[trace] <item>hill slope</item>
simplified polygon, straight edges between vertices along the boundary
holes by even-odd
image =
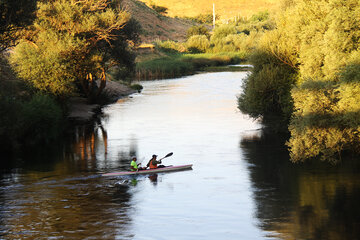
[[[142,2],[137,0],[123,0],[122,4],[128,12],[130,12],[135,19],[139,22],[142,28],[141,38],[142,42],[148,43],[157,40],[176,40],[180,41],[185,40],[186,36],[187,29],[191,27],[193,23],[189,21],[181,19],[162,16]]]
[[[213,2],[215,5],[215,10],[217,15],[219,15],[221,20],[225,20],[232,19],[236,16],[248,17],[257,12],[267,10],[271,11],[277,9],[280,5],[280,0],[215,0],[184,0],[180,1],[176,0],[141,0],[149,5],[152,3],[158,6],[168,7],[168,15],[172,17],[178,16],[181,17],[187,16],[188,17],[192,17],[196,16],[200,14],[205,14],[212,13],[213,9]]]

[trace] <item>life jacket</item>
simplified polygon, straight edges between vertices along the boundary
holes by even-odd
[[[153,164],[153,160],[151,160],[149,165],[150,169],[156,169],[157,168],[157,164]]]
[[[131,161],[131,165],[134,169],[131,169],[131,171],[136,171],[138,169],[137,163],[135,161]],[[135,169],[135,170],[134,170]]]

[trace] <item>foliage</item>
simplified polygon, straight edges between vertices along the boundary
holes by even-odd
[[[16,43],[17,39],[21,36],[20,31],[27,26],[31,24],[35,17],[34,13],[36,9],[36,0],[0,0],[0,50],[3,50],[12,46]]]
[[[269,53],[257,51],[250,58],[250,62],[254,67],[253,71],[243,83],[243,91],[238,98],[238,106],[241,111],[250,115],[251,117],[256,118],[262,117],[265,123],[274,118],[274,116],[278,116],[281,122],[286,123],[292,114],[293,108],[291,96],[290,92],[293,84],[295,83],[294,75],[295,71],[289,66],[283,63]]]
[[[164,78],[177,77],[193,73],[193,67],[190,63],[182,61],[181,59],[177,58],[163,57],[165,58],[160,58],[142,62],[137,64],[136,69],[136,75],[137,79],[159,79]]]
[[[208,38],[210,38],[210,33],[208,28],[204,25],[201,25],[197,26],[193,26],[188,29],[187,32],[186,38],[188,39],[193,36],[196,35],[204,35]]]
[[[210,47],[210,43],[206,35],[192,35],[187,41],[187,48],[190,53],[204,53]]]
[[[169,40],[165,41],[157,41],[155,46],[160,50],[169,53],[173,53],[184,52],[186,51],[186,47],[184,43],[177,42]]]
[[[151,79],[158,79],[165,78],[178,77],[186,75],[193,74],[195,70],[201,70],[207,67],[215,66],[219,66],[238,63],[246,58],[246,57],[243,53],[235,52],[233,53],[222,53],[212,54],[208,53],[198,54],[175,54],[164,57],[141,62],[138,63],[136,69],[136,76],[138,80]]]
[[[283,7],[283,12],[276,21],[277,27],[270,31],[265,32],[260,39],[258,47],[263,54],[263,61],[252,61],[254,68],[253,74],[244,82],[244,91],[239,98],[239,108],[253,117],[265,117],[271,112],[290,118],[293,103],[294,108],[289,127],[291,137],[288,142],[292,161],[301,161],[305,159],[319,157],[323,160],[334,161],[339,160],[340,153],[347,150],[359,152],[360,148],[359,134],[360,118],[358,103],[359,88],[359,66],[360,56],[359,52],[360,42],[360,6],[357,0],[344,1],[340,0],[321,0],[317,1],[303,0],[286,1]],[[285,105],[275,104],[278,108],[273,108],[273,96],[278,92],[282,92]],[[266,56],[271,56],[271,64],[264,63]],[[246,33],[247,27],[237,29]],[[283,83],[272,88],[274,82]],[[279,106],[286,106],[283,111]],[[253,19],[265,19],[262,17],[257,17]]]
[[[139,92],[140,93],[142,91],[143,87],[141,84],[132,84],[130,87],[135,90]]]
[[[131,73],[133,67],[134,57],[129,49],[128,41],[137,42],[137,26],[128,13],[120,9],[118,3],[105,0],[98,1],[94,0],[83,2],[75,2],[68,0],[58,0],[60,1],[39,2],[37,16],[28,38],[24,39],[15,49],[11,57],[11,62],[21,77],[32,84],[41,91],[59,96],[66,96],[74,93],[76,88],[81,88],[82,92],[89,97],[100,94],[106,83],[106,73],[110,68],[117,66]],[[94,85],[97,79],[102,81],[98,88]]]
[[[194,17],[185,17],[183,18],[188,19],[196,22],[202,24],[213,24],[213,13],[208,13],[204,14],[200,14]],[[215,20],[219,20],[220,18],[220,17],[217,13],[215,16]]]
[[[152,10],[153,9],[158,13],[162,15],[166,15],[168,10],[168,9],[167,7],[159,6],[153,3],[151,5]]]
[[[27,101],[11,97],[0,96],[0,112],[2,117],[0,119],[0,133],[1,139],[7,139],[6,145],[13,147],[17,145],[30,145],[48,143],[59,136],[64,126],[63,124],[62,111],[60,107],[53,98],[45,95],[35,95]]]
[[[355,152],[360,152],[360,142],[359,135],[360,117],[358,103],[360,90],[359,67],[360,27],[358,23],[360,19],[360,8],[358,1],[352,0],[344,2],[339,0],[314,2],[302,0],[298,0],[293,8],[288,8],[284,19],[295,29],[289,35],[298,46],[299,72],[302,77],[301,85],[292,92],[296,109],[289,127],[291,137],[288,144],[291,150],[292,161],[300,161],[306,158],[320,157],[321,160],[339,161],[341,152],[348,150]]]
[[[291,149],[290,154],[292,161],[302,161],[307,158],[320,157],[321,160],[335,162],[339,161],[341,152],[348,150],[360,153],[360,107],[358,103],[360,100],[360,87],[359,83],[360,79],[344,79],[342,78],[340,82],[308,81],[292,91],[292,95],[295,100],[295,108],[297,109],[292,118],[289,128],[291,135],[288,145]],[[347,73],[350,69],[345,69],[343,74],[347,76],[352,75]],[[356,74],[360,74],[359,70]]]
[[[261,11],[251,16],[250,21],[254,22],[258,21],[259,22],[263,22],[269,19],[269,12],[267,11]]]

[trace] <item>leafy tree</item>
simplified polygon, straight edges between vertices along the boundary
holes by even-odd
[[[16,41],[20,36],[19,31],[25,27],[31,24],[35,17],[34,13],[36,9],[36,0],[0,0],[0,50],[3,50],[14,45]]]
[[[318,158],[329,161],[338,161],[344,151],[360,152],[360,110],[357,97],[360,93],[359,65],[360,61],[360,6],[358,0],[316,0],[288,0],[283,7],[284,11],[277,20],[277,28],[263,35],[259,47],[261,51],[270,54],[272,64],[265,64],[261,61],[254,62],[254,72],[245,83],[244,92],[239,99],[239,108],[256,118],[260,116],[264,118],[273,104],[268,99],[264,86],[275,86],[274,88],[268,87],[270,97],[284,89],[283,95],[288,103],[284,106],[294,106],[289,128],[291,136],[287,144],[290,148],[291,161],[302,161],[308,158]],[[294,71],[297,75],[277,75],[281,65],[290,67],[291,71],[283,71],[287,73]],[[285,88],[272,84],[281,81]],[[278,115],[289,111],[277,111]],[[285,114],[288,118],[291,114]],[[293,83],[293,87],[289,87]]]
[[[69,0],[38,2],[37,18],[28,34],[15,49],[11,57],[11,61],[20,77],[31,83],[39,90],[59,96],[65,96],[73,94],[78,89],[88,97],[95,97],[99,95],[106,84],[106,72],[111,68],[132,72],[134,67],[134,58],[129,45],[136,44],[138,37],[137,32],[138,26],[136,22],[132,20],[130,14],[120,9],[119,3],[115,1],[101,0],[74,1]],[[96,83],[96,79],[100,81],[99,87]]]

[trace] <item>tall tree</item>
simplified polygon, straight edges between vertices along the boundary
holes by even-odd
[[[56,95],[61,96],[73,94],[78,89],[88,97],[99,95],[106,84],[106,74],[110,67],[131,72],[134,65],[134,56],[129,48],[138,41],[137,24],[126,11],[122,10],[119,2],[106,0],[55,0],[38,3],[37,18],[28,35],[15,49],[11,57],[11,61],[17,71],[22,78],[30,82],[38,89]],[[94,81],[101,81],[98,87]]]

